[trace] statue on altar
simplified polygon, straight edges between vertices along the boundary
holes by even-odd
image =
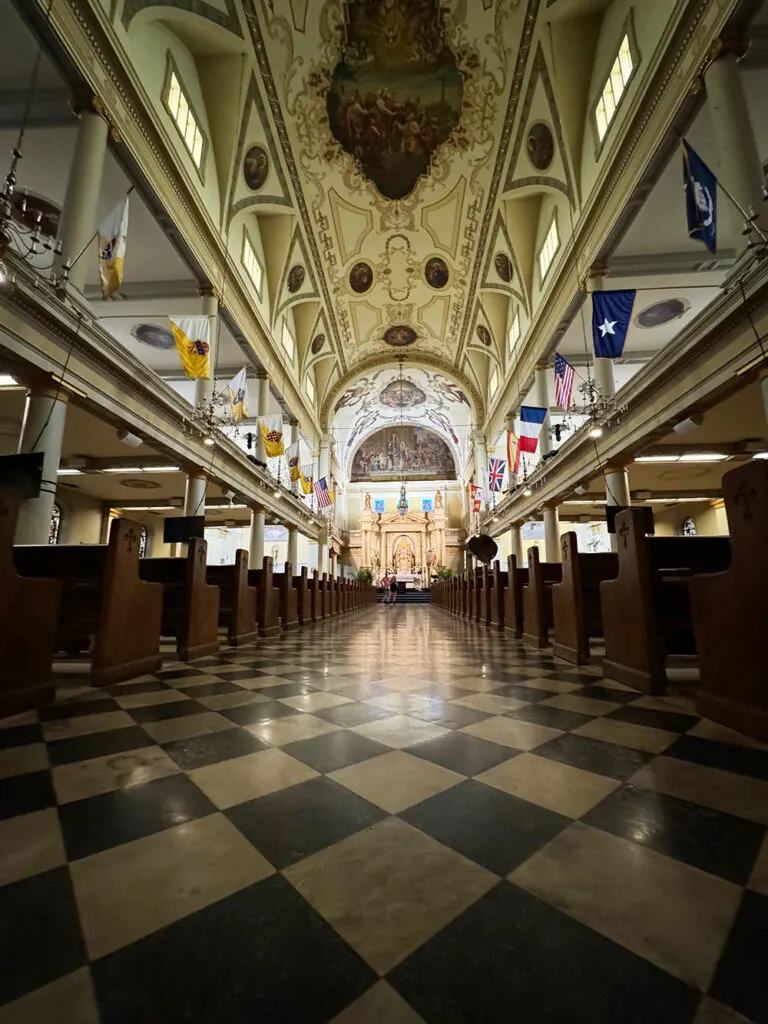
[[[410,547],[407,542],[401,541],[395,552],[395,567],[398,573],[412,573],[415,566],[415,557]]]
[[[436,509],[443,509],[443,500],[442,491],[439,490],[435,492],[434,507]]]
[[[371,497],[370,493],[366,493],[364,499],[364,507],[365,511],[371,511],[372,509]]]

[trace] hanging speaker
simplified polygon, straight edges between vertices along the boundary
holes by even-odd
[[[486,564],[490,563],[497,553],[498,549],[497,545],[491,537],[486,535],[473,536],[467,543],[466,547],[477,560]]]

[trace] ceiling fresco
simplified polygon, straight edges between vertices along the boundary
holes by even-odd
[[[261,38],[308,213],[307,220],[330,292],[341,374],[354,376],[355,367],[391,347],[403,347],[460,369],[460,337],[467,310],[473,306],[468,288],[478,258],[479,230],[493,177],[519,40],[525,25],[526,7],[517,0],[500,0],[489,9],[468,0],[454,0],[450,5],[434,0],[328,0],[308,5],[304,30],[298,33],[278,9],[261,8],[264,29]]]
[[[468,397],[458,384],[440,373],[420,367],[408,367],[400,377],[399,368],[388,367],[367,373],[351,383],[336,400],[332,410],[332,429],[336,439],[338,457],[346,469],[351,466],[352,457],[364,439],[380,429],[401,424],[428,428],[440,435],[447,444],[458,467],[464,466],[468,449],[468,440],[474,421],[472,406]]]

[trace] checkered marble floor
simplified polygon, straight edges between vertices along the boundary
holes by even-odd
[[[47,710],[0,721],[0,1024],[232,1024],[328,1022],[339,1024],[510,1024],[730,1024],[768,1021],[768,748],[697,717],[689,700],[650,698],[430,608],[378,607],[288,636],[96,691],[82,688]]]

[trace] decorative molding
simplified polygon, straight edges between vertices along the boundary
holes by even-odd
[[[162,8],[173,8],[191,13],[204,18],[242,38],[242,32],[237,13],[236,0],[224,0],[226,12],[221,11],[218,7],[203,0],[162,0],[162,4],[156,0],[124,0],[122,19],[123,26],[127,29],[135,16],[142,11],[153,7]]]

